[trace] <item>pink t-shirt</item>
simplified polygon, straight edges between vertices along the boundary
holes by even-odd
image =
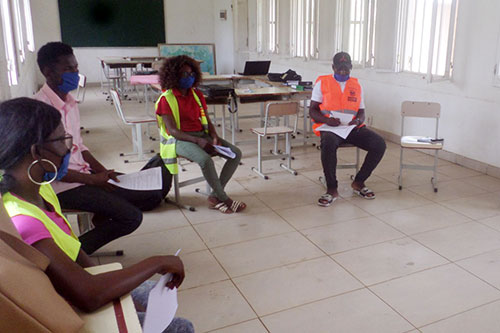
[[[21,237],[27,244],[31,245],[43,239],[53,238],[48,229],[44,226],[43,222],[33,217],[25,215],[18,215],[11,218],[14,225],[19,233]],[[51,212],[43,209],[42,210],[59,228],[63,230],[66,234],[71,235],[71,229],[62,217],[55,212]]]
[[[82,152],[89,149],[84,144],[80,132],[80,115],[77,102],[72,96],[71,94],[67,94],[65,102],[46,84],[44,84],[38,93],[33,97],[52,106],[58,110],[61,114],[62,118],[61,120],[67,133],[73,136],[73,146],[71,150],[71,155],[69,165],[69,169],[83,173],[90,174],[90,167],[83,157]],[[70,183],[58,181],[55,181],[51,184],[56,194],[84,185],[80,183]]]

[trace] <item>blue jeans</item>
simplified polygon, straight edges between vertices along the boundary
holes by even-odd
[[[131,292],[131,295],[134,301],[140,304],[145,308],[147,308],[149,294],[152,288],[156,285],[156,281],[147,280]],[[167,328],[162,333],[195,333],[193,325],[189,320],[179,317],[175,317]],[[144,324],[145,312],[137,312],[141,326]]]

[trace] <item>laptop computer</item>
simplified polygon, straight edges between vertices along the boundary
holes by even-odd
[[[265,75],[268,73],[271,62],[272,61],[246,61],[244,71],[243,73],[238,73],[241,75]]]

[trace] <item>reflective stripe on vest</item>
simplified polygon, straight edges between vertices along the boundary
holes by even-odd
[[[71,231],[71,236],[66,233],[50,218],[46,214],[42,209],[26,201],[20,199],[9,193],[5,193],[2,197],[4,205],[10,217],[21,215],[29,216],[41,221],[52,237],[54,241],[64,253],[65,253],[75,262],[81,246],[81,243],[71,229],[70,225],[62,213],[59,202],[55,193],[50,184],[40,185],[39,192],[43,199],[50,204],[51,204],[55,211],[67,224]]]
[[[352,114],[354,119],[358,111],[361,100],[361,87],[359,84],[357,79],[352,77],[347,80],[343,93],[340,87],[340,85],[334,78],[332,74],[318,77],[317,82],[321,81],[321,90],[323,97],[323,101],[319,106],[323,116],[327,117],[331,117],[330,111],[337,111]],[[312,128],[317,137],[321,133],[316,129],[324,123],[315,123],[311,117],[313,124]]]
[[[160,155],[167,168],[171,174],[178,174],[177,157],[175,147],[176,139],[167,133],[166,127],[161,116],[157,115],[157,120],[161,135],[160,146]],[[164,96],[172,112],[173,117],[175,121],[177,129],[180,129],[180,118],[177,100],[171,88],[160,95],[155,104],[155,110],[157,110],[160,100]],[[192,87],[191,91],[195,100],[200,108],[200,120],[204,131],[208,134],[208,121],[205,114],[205,111],[199,98]]]

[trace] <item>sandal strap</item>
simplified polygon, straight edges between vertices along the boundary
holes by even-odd
[[[236,212],[240,206],[242,206],[243,203],[240,201],[233,200],[231,207],[231,210],[234,212]]]
[[[216,204],[214,207],[220,211],[224,213],[230,208],[223,202],[219,202],[221,203]]]
[[[366,195],[370,194],[374,194],[374,192],[372,190],[367,187],[363,187],[360,191],[362,194]]]

